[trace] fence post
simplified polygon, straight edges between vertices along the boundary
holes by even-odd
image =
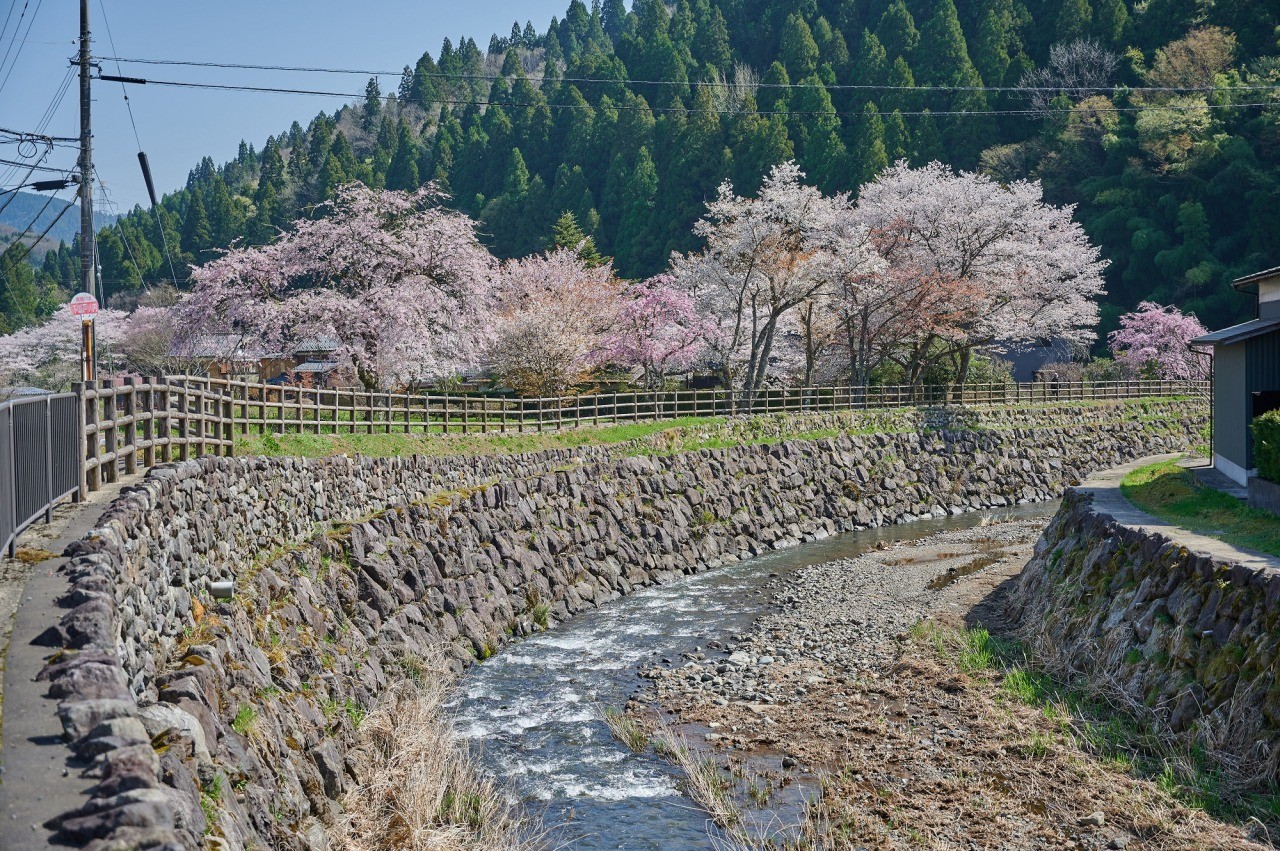
[[[9,507],[10,517],[9,526],[13,533],[8,545],[7,555],[11,559],[16,556],[16,549],[18,518],[17,509],[17,480],[16,471],[12,471],[7,475],[0,477],[0,487],[7,491],[0,500],[0,510],[7,503]],[[11,405],[3,409],[2,414],[7,415],[9,426],[7,430],[9,445],[9,456],[12,462],[16,462],[15,407]],[[4,432],[0,432],[2,438]]]
[[[52,404],[50,396],[45,396],[45,454],[46,492],[47,496],[45,514],[45,524],[51,523],[54,498],[53,469],[52,424]]]
[[[137,391],[135,379],[131,376],[124,379],[124,388],[127,393],[125,400],[125,415],[127,419],[125,426],[124,440],[127,453],[125,457],[125,471],[127,475],[137,474],[137,435],[136,420],[137,410],[136,397]]]

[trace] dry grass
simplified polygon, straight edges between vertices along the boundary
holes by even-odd
[[[360,723],[358,744],[348,755],[359,781],[343,798],[344,814],[330,833],[335,847],[351,851],[532,851],[543,847],[541,828],[529,820],[519,804],[490,777],[485,776],[466,746],[455,738],[444,707],[451,678],[443,664],[427,664],[422,681],[404,681],[388,691],[379,705]]]

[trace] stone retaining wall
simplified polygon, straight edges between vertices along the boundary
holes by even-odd
[[[344,757],[359,718],[389,682],[413,673],[419,654],[443,643],[460,666],[493,653],[501,644],[640,587],[755,555],[776,547],[859,528],[1052,498],[1095,470],[1154,452],[1180,450],[1198,440],[1204,409],[1176,402],[894,416],[889,428],[912,424],[915,430],[631,457],[654,442],[509,457],[438,459],[204,459],[154,471],[112,505],[96,531],[72,550],[70,610],[44,639],[63,650],[45,672],[75,754],[92,761],[103,780],[89,804],[57,821],[63,840],[111,847],[321,848],[350,778]],[[208,584],[234,575],[238,588],[233,602],[213,601]],[[814,430],[857,427],[848,417],[815,421]]]
[[[1053,669],[1077,674],[1108,697],[1155,721],[1190,744],[1225,757],[1239,778],[1257,776],[1276,783],[1280,756],[1280,571],[1223,562],[1188,550],[1174,541],[1117,523],[1111,516],[1094,509],[1091,495],[1069,491],[1020,577],[1013,609],[1030,644]]]

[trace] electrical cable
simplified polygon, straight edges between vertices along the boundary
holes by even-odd
[[[870,84],[741,83],[725,81],[694,81],[557,77],[558,82],[636,85],[656,85],[755,90],[759,88],[797,90],[820,88],[828,90],[954,92],[1030,93],[1065,92],[1078,94],[1110,92],[1120,89],[1132,92],[1184,93],[1207,93],[1221,91],[1263,91],[1280,90],[1280,84],[1246,85],[1226,87],[1202,86],[1175,87],[1155,86],[939,86],[935,85],[901,86]],[[344,69],[309,66],[289,66],[103,56],[96,59],[128,63],[210,68],[378,76],[401,76],[404,71],[384,71],[361,69]],[[491,81],[507,77],[499,73],[476,74],[435,72],[425,75],[434,79]]]
[[[178,289],[178,282],[171,254],[168,247],[163,221],[157,206],[153,205],[152,210],[161,239],[162,249],[168,265],[174,288]],[[120,85],[140,156],[143,148],[125,83],[121,81]],[[112,51],[116,51],[113,36],[107,16],[104,1],[99,0],[99,7]],[[119,74],[123,75],[118,60],[115,65]],[[135,266],[141,278],[142,271],[135,261]],[[127,239],[122,233],[122,237],[128,247]]]
[[[23,49],[42,5],[43,0],[37,0],[36,6],[33,11],[26,30],[20,42],[17,42],[17,50],[2,81],[0,79],[0,90],[2,92],[19,60]]]
[[[74,204],[67,202],[65,206],[45,229],[17,260],[14,265],[23,261],[39,244],[58,223],[67,212],[74,208]],[[30,229],[30,225],[16,241],[14,242],[19,242],[26,236]],[[45,207],[38,216],[43,214],[44,210],[48,208],[48,202]],[[50,202],[56,198],[56,194],[50,198]]]
[[[860,111],[835,111],[756,110],[755,115],[794,117],[835,115],[849,117],[876,115],[887,117],[896,113],[902,116],[1030,116],[1041,117],[1053,114],[1070,114],[1072,109],[958,110],[924,110],[864,112]],[[363,98],[364,94],[315,90],[229,84],[200,83],[185,81],[138,79],[129,81],[141,84],[211,90],[306,95],[356,99]],[[1091,108],[1091,111],[1101,113],[1120,113],[1158,111],[1180,112],[1207,109],[1226,109],[1260,107],[1280,107],[1280,101],[1222,104],[1147,105],[1130,107]],[[440,105],[516,107],[523,108],[544,105],[550,109],[596,110],[589,104],[543,104],[508,101],[489,101],[437,98],[429,102]],[[653,113],[673,113],[690,114],[698,110],[685,107],[656,107],[615,104],[610,107],[619,110],[643,110]],[[717,114],[737,114],[736,110],[712,109]],[[104,76],[99,79],[114,81],[120,79]],[[387,99],[397,97],[390,94]]]
[[[21,28],[21,23],[24,16],[29,5],[29,0],[24,0],[22,12],[14,29],[14,33],[10,39],[10,45],[5,51],[3,58],[0,58],[0,68],[2,68],[9,58],[14,45],[18,40],[18,33]],[[17,6],[17,0],[13,0],[6,15],[5,21],[3,27],[0,27],[0,36],[7,32],[9,22],[12,16],[13,11]]]

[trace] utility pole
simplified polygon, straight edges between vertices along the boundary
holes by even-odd
[[[97,299],[95,270],[96,259],[92,188],[93,176],[91,114],[91,72],[89,0],[80,0],[80,49],[79,53],[80,119],[79,197],[81,222],[80,247],[81,291]],[[96,377],[93,322],[90,316],[84,327],[83,380],[90,381]]]

